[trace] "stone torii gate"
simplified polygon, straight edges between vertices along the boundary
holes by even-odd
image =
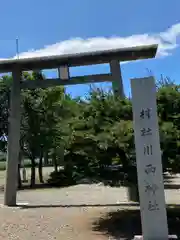
[[[10,113],[9,120],[8,142],[7,161],[6,176],[5,189],[4,204],[8,206],[15,206],[16,204],[17,181],[18,167],[19,144],[20,134],[20,97],[21,89],[31,88],[29,89],[40,88],[45,88],[60,85],[69,85],[99,82],[116,82],[113,89],[116,94],[124,98],[123,84],[119,62],[122,61],[128,61],[151,58],[155,57],[157,50],[157,45],[149,45],[151,46],[146,46],[100,51],[76,54],[69,54],[57,56],[43,57],[24,59],[13,59],[0,61],[0,73],[12,72],[13,81],[11,91]],[[110,63],[110,73],[106,74],[91,75],[74,77],[70,77],[69,70],[70,67],[100,64],[104,63]],[[39,70],[43,70],[46,69],[58,69],[59,77],[54,79],[47,79],[43,81],[24,81],[21,77],[23,71]]]

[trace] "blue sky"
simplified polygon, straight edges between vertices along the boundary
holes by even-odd
[[[169,1],[165,0],[153,0],[149,1],[139,0],[136,1],[132,0],[66,0],[25,0],[7,0],[5,1],[0,1],[1,17],[0,26],[1,31],[0,38],[0,58],[10,58],[14,57],[16,53],[15,46],[15,38],[19,37],[20,57],[27,57],[66,53],[73,52],[78,52],[119,47],[144,44],[159,43],[160,48],[156,59],[127,63],[122,65],[122,72],[125,91],[129,96],[129,78],[148,76],[148,69],[150,69],[158,79],[162,75],[167,76],[180,83],[180,17],[179,11],[180,7],[180,0]],[[72,75],[81,75],[89,73],[109,72],[109,66],[101,66],[72,69],[71,71]],[[88,91],[89,85],[68,87],[68,91],[74,96],[83,95]],[[107,83],[98,85],[108,87]],[[50,72],[48,75],[54,76]]]

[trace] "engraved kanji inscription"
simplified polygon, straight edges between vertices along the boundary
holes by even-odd
[[[152,110],[149,108],[145,108],[147,109],[142,109],[140,113],[140,118],[142,119],[146,119],[144,118],[150,119],[151,118],[151,114]]]
[[[148,174],[152,174],[150,173],[155,174],[156,168],[156,167],[151,164],[147,164],[145,167],[145,173]]]
[[[158,191],[158,186],[156,184],[152,183],[153,184],[149,183],[148,184],[145,180],[145,192],[149,194],[153,194],[151,195],[155,196],[157,189]]]
[[[147,136],[152,135],[152,129],[150,128],[142,128],[141,131],[141,136]]]
[[[153,153],[152,145],[146,145],[148,146],[144,146],[144,155],[148,155],[147,156],[154,154]]]
[[[148,204],[148,210],[151,211],[158,211],[159,209],[159,205],[156,200],[152,200],[154,201],[149,201]]]

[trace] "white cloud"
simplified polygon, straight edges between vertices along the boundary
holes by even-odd
[[[45,46],[44,48],[37,50],[30,50],[27,52],[20,53],[19,58],[28,58],[41,56],[56,55],[85,52],[92,51],[110,49],[137,46],[144,45],[148,45],[157,43],[159,45],[158,50],[157,56],[161,57],[170,55],[175,48],[179,47],[178,41],[178,37],[180,37],[180,23],[173,25],[165,31],[163,32],[153,34],[149,33],[136,35],[126,36],[128,37],[113,36],[108,38],[102,37],[96,37],[87,39],[77,38],[73,38],[65,41],[57,42],[56,44]]]

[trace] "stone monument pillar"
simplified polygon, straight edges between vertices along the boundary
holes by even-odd
[[[168,229],[166,211],[164,188],[162,168],[161,157],[159,134],[158,121],[157,111],[156,96],[156,88],[155,81],[153,77],[147,77],[149,78],[135,79],[131,79],[132,101],[133,110],[134,128],[135,139],[136,155],[137,168],[138,176],[138,183],[140,199],[141,219],[143,240],[164,240],[168,239]]]

